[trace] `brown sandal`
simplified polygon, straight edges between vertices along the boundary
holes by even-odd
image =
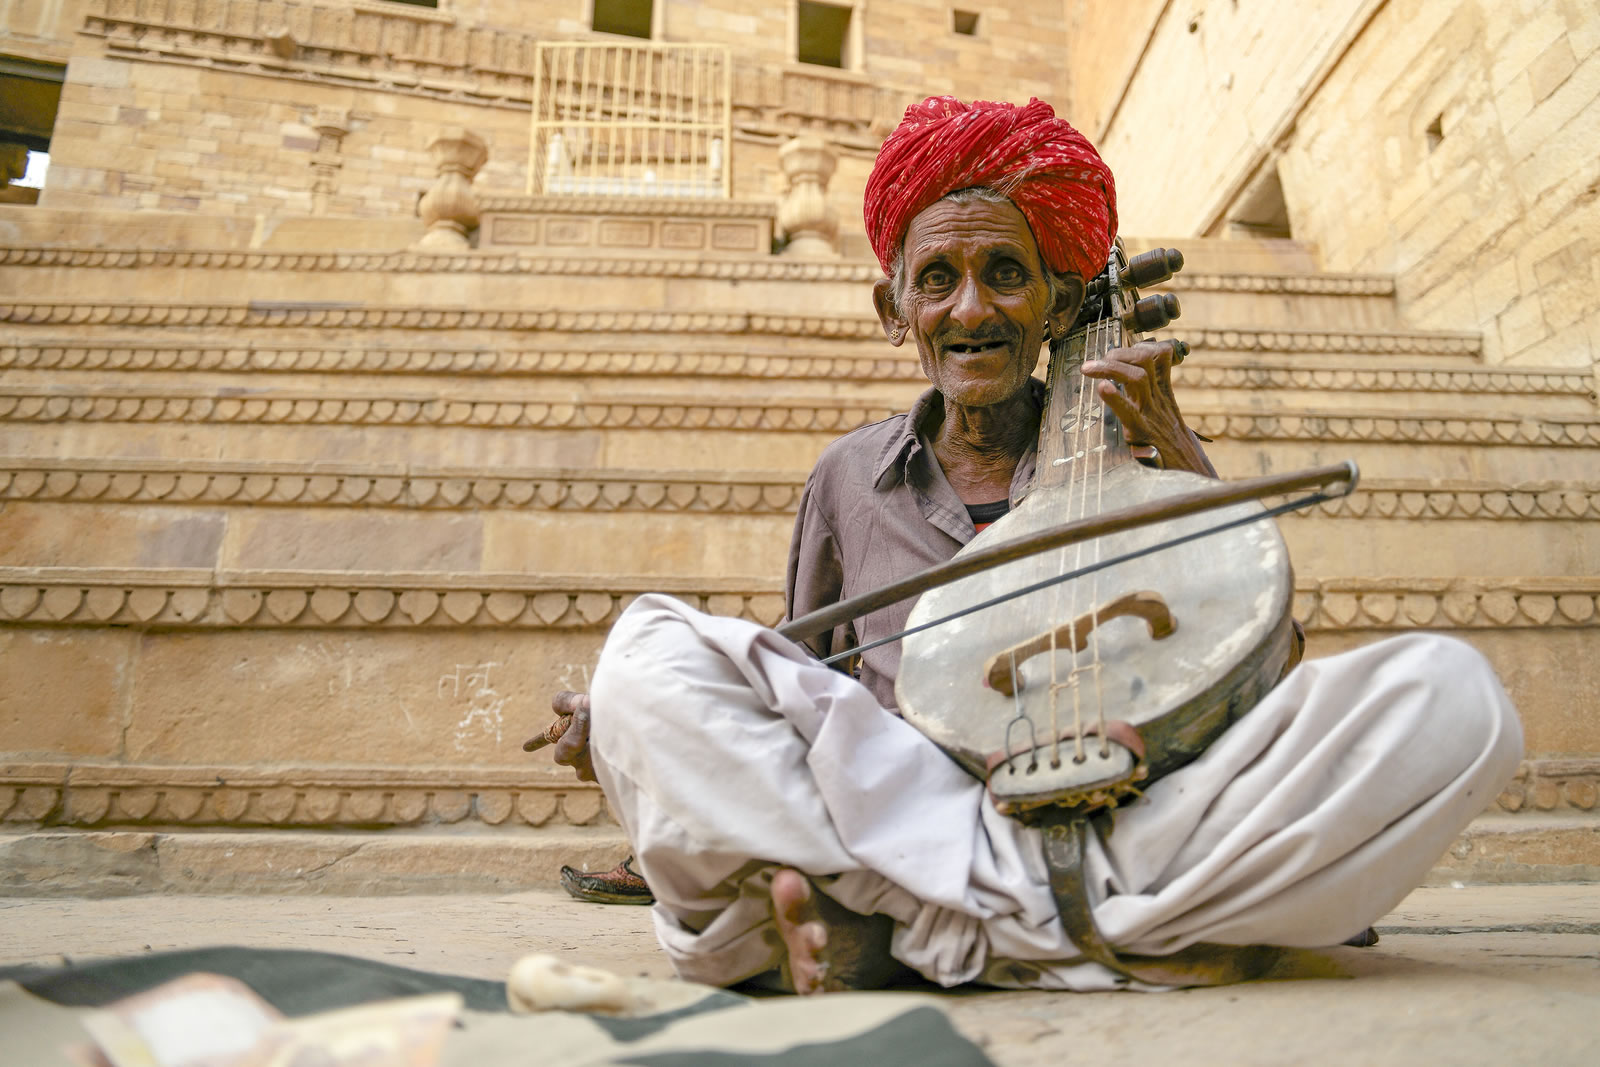
[[[615,867],[603,873],[583,872],[569,866],[562,866],[560,874],[562,886],[571,896],[580,901],[603,904],[648,905],[653,903],[654,898],[646,882],[632,867],[634,857],[630,855]]]

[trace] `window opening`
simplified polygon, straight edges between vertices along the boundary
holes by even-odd
[[[847,43],[853,11],[851,7],[805,0],[797,0],[797,58],[798,62],[844,69],[847,65]]]
[[[592,30],[647,39],[652,38],[653,0],[593,0]]]
[[[48,168],[48,155],[66,67],[0,56],[0,203],[36,203]]]
[[[979,13],[953,9],[952,14],[952,24],[953,32],[960,35],[977,36]]]
[[[389,0],[393,2],[416,6],[436,9],[438,6],[438,0]]]

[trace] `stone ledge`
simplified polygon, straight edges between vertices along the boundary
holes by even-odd
[[[669,592],[702,611],[774,625],[783,615],[782,583],[764,578],[587,577],[475,573],[438,574],[29,567],[0,567],[0,625],[112,627],[154,630],[495,628],[525,630],[607,628],[636,596],[649,592]],[[1573,628],[1600,627],[1600,575],[1479,579],[1357,578],[1297,579],[1294,615],[1313,631],[1372,631]]]
[[[551,766],[517,768],[337,767],[271,768],[240,766],[182,766],[82,762],[0,764],[0,822],[41,826],[112,827],[214,827],[221,826],[357,828],[462,826],[486,830],[492,827],[597,826],[614,825],[597,785],[580,782]]]
[[[733,255],[717,259],[587,254],[583,256],[491,250],[454,253],[343,251],[292,252],[243,250],[0,246],[0,267],[25,267],[123,270],[142,269],[202,269],[307,273],[330,272],[535,274],[575,276],[629,276],[800,282],[873,282],[883,275],[880,266],[872,260],[805,262],[764,255],[744,258]],[[1391,276],[1330,273],[1306,274],[1261,272],[1185,272],[1154,288],[1194,292],[1393,297],[1394,284]],[[481,199],[479,209],[547,213],[690,215],[738,214],[739,210],[714,208],[722,201],[577,200],[568,198]],[[776,206],[762,202],[735,202],[770,218]]]
[[[136,326],[447,330],[501,330],[597,333],[621,332],[762,335],[874,341],[883,335],[878,320],[864,316],[792,315],[761,312],[685,312],[615,309],[579,311],[450,307],[379,307],[343,302],[258,302],[243,304],[60,302],[29,301],[0,304],[0,321],[19,325]],[[1477,356],[1481,351],[1481,335],[1474,333],[1404,330],[1305,330],[1208,325],[1183,333],[1191,347],[1304,354],[1449,355]]]
[[[562,864],[605,870],[628,851],[628,843],[619,828],[607,828],[502,834],[251,832],[46,831],[0,837],[0,897],[103,897],[156,893],[371,895],[509,891],[555,887]],[[1426,885],[1533,883],[1600,880],[1600,818],[1547,817],[1534,824],[1498,815],[1475,820],[1430,873]]]
[[[472,468],[410,469],[400,466],[258,463],[240,461],[67,459],[0,456],[0,500],[87,504],[137,504],[387,508],[399,510],[504,510],[792,515],[796,510],[805,475],[786,472],[751,473],[476,469]],[[1351,494],[1286,516],[1413,520],[1600,520],[1600,485],[1577,482],[1490,483],[1431,480],[1367,479]]]
[[[744,397],[612,396],[606,399],[524,400],[422,392],[259,389],[244,395],[228,387],[0,384],[0,423],[144,423],[165,424],[430,426],[491,429],[717,431],[841,434],[901,413],[901,404],[824,399],[763,402]],[[1563,448],[1600,446],[1600,418],[1585,415],[1528,417],[1420,411],[1394,414],[1305,411],[1276,415],[1197,405],[1187,411],[1189,425],[1209,439],[1263,441],[1328,441],[1365,444],[1416,444]]]
[[[0,345],[0,369],[127,373],[334,374],[392,376],[449,376],[476,379],[514,377],[690,377],[783,380],[927,383],[918,360],[902,354],[818,355],[791,352],[618,350],[596,349],[527,349],[511,347],[432,348],[193,343],[56,338]],[[1177,376],[1184,389],[1442,393],[1496,396],[1567,396],[1593,400],[1595,388],[1592,375],[1561,368],[1464,368],[1460,367],[1316,365],[1330,359],[1241,356],[1198,330],[1207,359],[1186,364]]]
[[[425,767],[271,767],[135,764],[95,762],[0,763],[0,819],[16,827],[136,828],[149,829],[241,827],[344,829],[409,828],[437,832],[450,825],[466,831],[511,833],[529,827],[614,826],[598,786],[579,782],[551,764],[521,768]],[[1526,759],[1495,801],[1492,814],[1517,817],[1517,826],[1556,813],[1562,816],[1593,813],[1600,818],[1600,757]]]
[[[1425,885],[1461,883],[1500,884],[1600,881],[1600,816],[1585,812],[1564,812],[1528,819],[1502,814],[1488,815],[1475,820],[1431,871]]]
[[[0,837],[0,897],[78,896],[102,897],[149,893],[239,893],[365,895],[507,891],[556,887],[563,863],[589,869],[607,869],[628,852],[627,840],[618,827],[507,834],[405,834],[282,832],[161,833],[132,831],[49,831]]]

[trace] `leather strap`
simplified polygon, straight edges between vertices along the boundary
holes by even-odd
[[[1051,889],[1065,932],[1082,956],[1130,979],[1156,986],[1205,986],[1229,984],[1263,977],[1278,961],[1284,950],[1271,945],[1232,946],[1198,943],[1166,957],[1119,956],[1100,934],[1090,909],[1083,863],[1090,826],[1088,815],[1055,807],[1040,813],[1039,821],[1044,843],[1043,851]]]

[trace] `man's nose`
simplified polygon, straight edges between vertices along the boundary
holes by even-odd
[[[993,313],[993,305],[987,290],[976,277],[969,274],[963,277],[954,295],[950,317],[955,324],[968,331],[975,331],[989,320]]]

